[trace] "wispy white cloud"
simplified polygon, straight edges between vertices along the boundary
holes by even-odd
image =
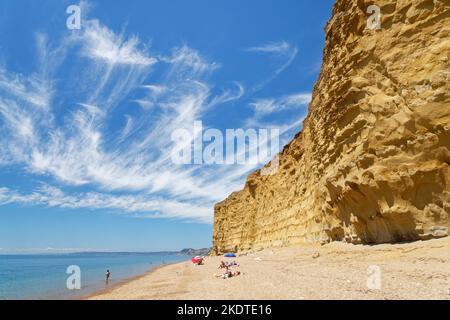
[[[250,106],[253,110],[253,116],[246,119],[246,126],[249,127],[270,128],[279,130],[280,148],[286,144],[292,139],[293,135],[301,129],[303,121],[306,115],[306,111],[311,99],[311,94],[301,92],[274,98],[257,99],[250,103]],[[286,112],[289,112],[290,116],[276,117],[279,115]],[[292,113],[297,116],[292,117]]]
[[[184,128],[192,131],[194,122],[214,112],[226,112],[216,106],[241,99],[246,89],[238,81],[214,94],[214,86],[207,77],[221,66],[186,45],[176,48],[168,55],[152,56],[136,35],[129,38],[116,34],[96,20],[87,20],[82,31],[75,35],[69,35],[59,43],[50,43],[43,33],[36,37],[41,68],[34,75],[18,75],[0,67],[0,165],[16,164],[39,181],[45,181],[44,185],[27,192],[0,185],[0,204],[19,203],[27,205],[45,205],[50,207],[103,209],[122,212],[141,217],[154,217],[192,220],[211,223],[214,204],[243,186],[246,174],[261,165],[249,163],[243,166],[194,166],[173,164],[170,159],[172,147],[171,135],[174,130]],[[255,100],[251,106],[255,114],[251,119],[258,120],[269,113],[304,105],[309,98],[308,94],[298,94],[275,99]],[[74,65],[68,78],[75,75],[76,85],[70,81],[56,87],[55,74],[59,67],[67,64],[66,58],[70,49],[78,46],[82,48],[79,58],[69,62]],[[293,59],[297,50],[285,42],[249,49],[253,51]],[[293,123],[264,123],[265,127],[275,126],[286,132],[298,124],[298,119]],[[159,65],[162,73],[161,80],[156,81],[150,77],[153,65]],[[76,98],[65,100],[67,92]]]
[[[6,73],[6,70],[0,67],[0,88],[4,96],[14,97],[22,100],[23,102],[28,103],[38,108],[44,108],[48,107],[52,92],[52,88],[46,79],[42,79],[35,75],[25,78],[18,75],[11,75]]]
[[[235,88],[234,92],[232,89],[228,89],[224,90],[221,94],[212,98],[209,104],[210,107],[222,104],[233,101],[238,100],[244,96],[245,90],[243,85],[238,82],[234,82]]]
[[[279,55],[281,56],[290,55],[293,49],[291,45],[288,43],[284,41],[280,42],[272,42],[259,46],[251,47],[247,49],[246,50],[250,52],[256,52],[269,53]]]
[[[83,49],[82,53],[86,56],[92,59],[98,59],[110,64],[140,65],[149,66],[156,63],[157,59],[148,55],[145,48],[142,50],[139,49],[140,43],[139,39],[135,36],[125,40],[106,27],[101,25],[97,20],[89,20],[84,23],[82,30],[86,30],[81,35],[83,42]]]
[[[0,188],[0,205],[12,203],[32,204],[33,205],[39,204],[51,207],[55,207],[75,209],[94,209],[115,210],[122,213],[135,214],[137,216],[151,218],[167,218],[191,220],[211,223],[210,207],[166,199],[151,198],[140,195],[117,195],[105,194],[96,192],[82,193],[67,195],[60,189],[45,185],[30,194],[21,194],[7,188]]]
[[[260,99],[250,103],[254,110],[256,116],[259,117],[276,112],[279,112],[284,110],[307,106],[310,102],[312,97],[310,93],[298,93],[289,95],[276,99],[272,98],[268,99]]]
[[[3,148],[2,162],[9,158],[16,164],[21,164],[32,174],[43,177],[52,176],[64,184],[78,186],[89,185],[103,191],[120,190],[125,194],[118,196],[102,192],[73,195],[65,195],[58,189],[40,190],[27,195],[3,190],[2,203],[16,202],[73,208],[83,207],[114,209],[130,212],[145,212],[147,216],[154,216],[174,218],[187,218],[211,222],[213,202],[227,194],[223,187],[214,194],[205,192],[203,181],[190,169],[173,167],[169,158],[171,132],[177,128],[191,125],[202,113],[208,104],[216,104],[238,98],[242,89],[239,85],[237,95],[228,91],[217,97],[210,97],[209,85],[196,79],[205,73],[216,69],[217,65],[204,61],[200,54],[186,46],[175,50],[168,63],[167,74],[163,84],[148,85],[112,74],[115,68],[126,63],[129,69],[145,73],[154,61],[136,48],[137,41],[122,40],[96,22],[88,25],[94,27],[75,39],[63,42],[62,46],[82,43],[86,49],[84,55],[93,61],[94,74],[87,68],[88,75],[80,77],[92,89],[86,96],[87,102],[79,102],[65,115],[63,125],[58,125],[52,121],[43,123],[40,118],[55,118],[56,114],[50,105],[39,113],[29,111],[40,97],[48,105],[50,99],[26,77],[12,76],[2,69],[3,78],[0,82],[1,97],[8,96],[7,100],[0,100],[1,129],[5,135],[0,141]],[[138,118],[126,114],[126,124],[120,130],[118,139],[110,139],[105,129],[112,114],[111,106],[117,105],[119,101],[118,92],[126,97],[130,90],[139,88],[147,89],[150,94],[141,100],[157,104],[158,116],[144,109]],[[51,53],[40,37],[40,50],[46,50],[46,54],[41,54],[44,64]],[[105,89],[111,86],[120,89],[112,95]],[[155,199],[155,193],[164,193],[166,198]],[[14,90],[10,90],[12,77],[16,78]],[[105,48],[112,52],[114,56],[106,55]],[[45,81],[50,74],[46,73],[41,75]],[[137,190],[140,194],[126,194]],[[18,105],[23,99],[27,104]],[[180,73],[188,77],[180,79]]]
[[[251,47],[246,49],[246,51],[269,55],[281,60],[281,65],[268,77],[259,83],[251,89],[252,93],[260,90],[276,78],[286,69],[290,66],[295,59],[298,53],[298,48],[289,43],[285,41],[281,41],[279,42],[270,42],[260,46]]]
[[[193,78],[198,78],[206,73],[209,73],[219,68],[221,65],[215,62],[210,62],[201,56],[197,50],[191,48],[186,45],[181,46],[172,50],[172,54],[168,56],[160,56],[159,59],[164,62],[170,64],[170,72],[167,73],[167,78],[172,78],[176,79],[183,78],[187,80]]]

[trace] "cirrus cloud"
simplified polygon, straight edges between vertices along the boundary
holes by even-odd
[[[199,51],[184,45],[175,48],[167,54],[152,55],[148,47],[135,35],[127,37],[115,33],[97,20],[85,20],[82,30],[51,43],[45,34],[36,34],[39,62],[36,72],[28,75],[11,72],[5,66],[0,68],[0,168],[14,166],[27,174],[33,187],[26,190],[6,185],[0,186],[0,205],[16,203],[30,206],[37,205],[75,209],[111,210],[140,217],[179,219],[212,223],[213,205],[244,185],[246,174],[260,166],[254,163],[232,166],[201,166],[177,165],[171,162],[171,133],[180,128],[191,130],[195,121],[225,112],[219,105],[239,100],[246,95],[246,86],[234,80],[216,92],[208,76],[221,68],[220,64],[202,56]],[[242,106],[255,112],[242,122],[275,112],[277,108],[288,109],[305,104],[310,96],[302,93],[279,98],[255,99],[252,104]],[[288,59],[274,74],[282,72],[296,56],[298,49],[284,42],[251,48],[247,51],[273,55]],[[264,125],[280,127],[283,134],[299,124],[286,121]],[[159,68],[160,77],[151,77],[154,66]],[[57,78],[62,71],[68,75],[63,81]]]

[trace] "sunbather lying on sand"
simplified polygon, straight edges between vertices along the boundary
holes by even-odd
[[[240,271],[234,270],[236,271],[230,271],[228,267],[224,267],[226,268],[225,272],[221,275],[215,275],[215,276],[223,279],[227,279],[233,277],[239,276],[241,274]]]

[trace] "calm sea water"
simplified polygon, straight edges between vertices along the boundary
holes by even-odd
[[[0,255],[0,299],[74,299],[89,294],[146,272],[163,264],[185,261],[190,258],[172,253],[72,253],[70,254],[26,255]],[[81,290],[69,290],[66,286],[67,279],[70,275],[65,272],[70,265],[78,265],[81,270]],[[105,273],[108,268],[112,274],[108,285],[105,284]]]

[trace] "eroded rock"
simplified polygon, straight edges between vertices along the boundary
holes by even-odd
[[[249,176],[245,188],[215,206],[213,249],[215,253],[230,251],[245,251],[249,249],[292,245],[305,242],[326,243],[333,241],[344,241],[354,243],[379,243],[417,240],[427,238],[429,229],[438,225],[448,230],[438,229],[429,232],[432,238],[447,235],[450,224],[450,150],[450,58],[450,5],[448,1],[437,1],[377,0],[382,12],[381,30],[366,29],[366,8],[373,2],[364,0],[337,0],[333,10],[333,16],[325,28],[326,38],[322,68],[302,131],[279,153],[280,169],[268,176],[256,171]]]

